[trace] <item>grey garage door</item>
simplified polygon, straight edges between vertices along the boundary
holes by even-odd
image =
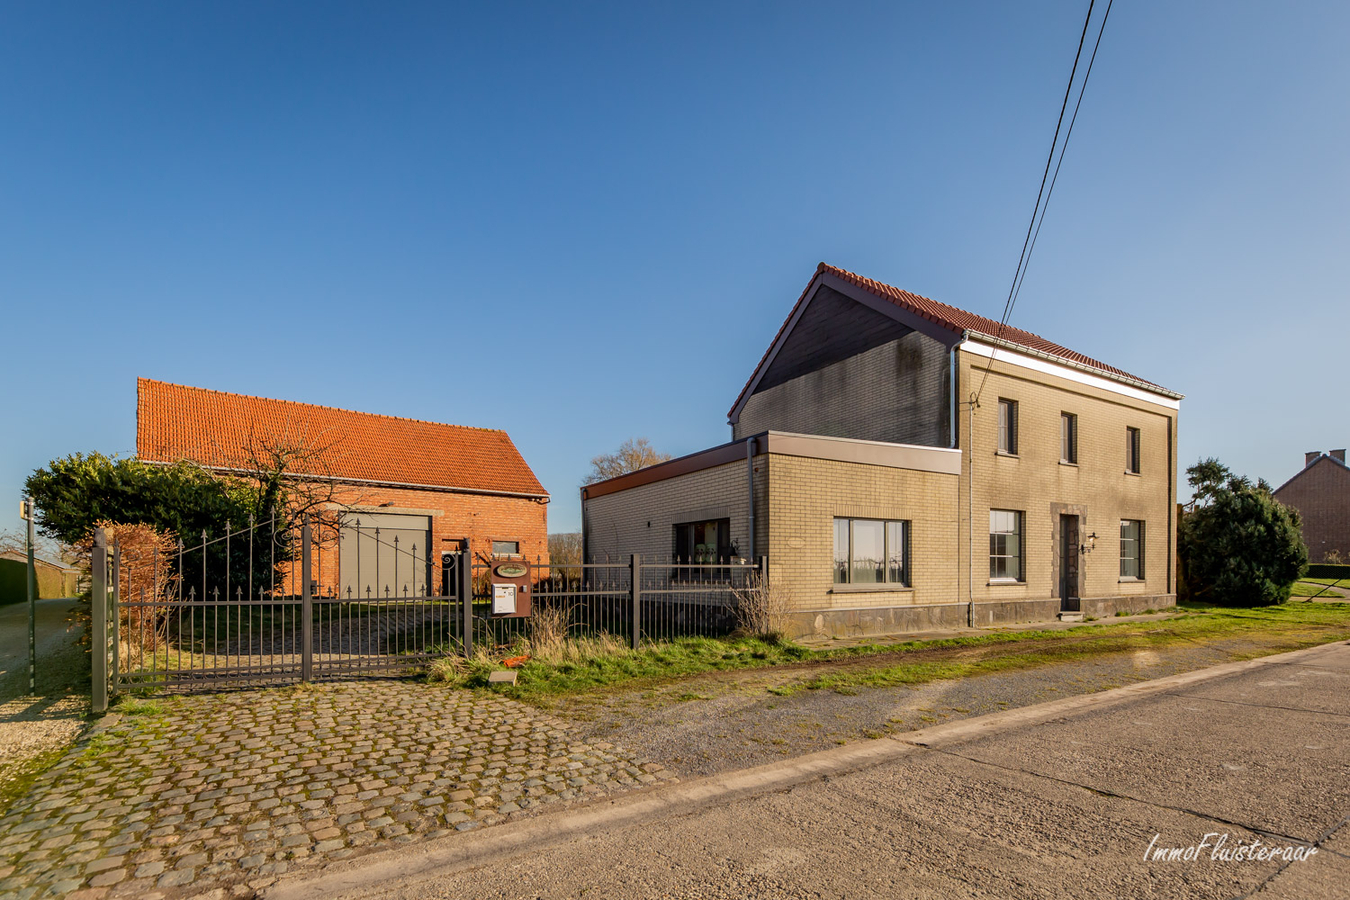
[[[356,598],[417,596],[426,592],[430,573],[428,547],[430,539],[430,517],[376,513],[354,513],[344,517],[339,547],[339,574],[340,596]]]

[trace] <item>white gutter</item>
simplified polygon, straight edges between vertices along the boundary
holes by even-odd
[[[1035,349],[975,331],[966,331],[958,344],[971,354],[993,360],[997,349],[1005,349],[1013,355],[1026,357],[1026,363],[1008,359],[1003,361],[1028,367],[1102,389],[1151,402],[1174,409],[1180,409],[1180,402],[1186,395],[1124,375],[1120,375]],[[1070,370],[1072,374],[1054,370]]]

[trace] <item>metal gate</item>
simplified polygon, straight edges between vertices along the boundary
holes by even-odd
[[[204,532],[192,546],[179,540],[172,552],[134,552],[98,529],[93,548],[94,706],[106,705],[106,693],[140,687],[217,688],[228,685],[412,674],[433,659],[462,651],[470,613],[468,549],[438,554],[359,522],[304,517],[298,522],[252,522],[214,537]],[[366,568],[357,582],[341,568],[340,547],[351,543],[354,530],[358,555],[372,549],[375,566]]]
[[[297,522],[254,522],[167,548],[132,546],[98,528],[92,550],[93,707],[106,710],[109,694],[139,688],[218,689],[222,687],[417,674],[427,663],[448,655],[542,653],[588,641],[611,647],[728,634],[738,626],[739,606],[767,573],[767,561],[727,558],[719,561],[645,560],[635,555],[625,562],[558,565],[512,557],[533,606],[528,618],[493,614],[491,572],[505,560],[485,555],[475,561],[467,539],[455,551],[429,552],[425,532],[406,528],[385,529],[385,519],[303,517]]]

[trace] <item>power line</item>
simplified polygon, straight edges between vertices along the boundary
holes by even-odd
[[[1072,90],[1096,0],[1090,0],[1078,46],[1063,100],[1054,135],[1023,246],[995,338],[1001,339],[1014,306],[1039,229],[1039,222],[1043,222],[1044,210],[1048,203],[1047,182],[1053,191],[1053,182],[1050,178],[1050,171],[1058,148],[1061,166],[1073,122],[1076,118],[1091,67],[1091,61],[1080,88],[1080,94],[1062,147],[1059,138]],[[993,361],[992,356],[985,367],[979,389],[974,394],[972,401],[977,406]],[[1094,60],[1113,0],[1109,0],[1106,16],[1104,15],[1092,56]],[[1059,169],[1056,164],[1055,173],[1056,181]]]
[[[1030,243],[1012,301],[1014,307],[1024,282],[1031,257],[1034,250],[1063,161],[1088,81],[1090,77],[1107,20],[1114,0],[1108,0],[1108,5],[1104,14],[1099,31],[1080,89],[1073,114],[1070,120],[1055,168],[1041,208],[1040,216]]]

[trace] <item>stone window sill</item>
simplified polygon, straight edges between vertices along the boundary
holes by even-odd
[[[1064,460],[1060,460],[1059,465],[1068,467],[1072,467],[1076,468],[1079,467],[1079,463]]]
[[[1124,473],[1125,475],[1135,477],[1142,477],[1142,472],[1137,472],[1126,470]]]
[[[1018,459],[1021,457],[1016,453],[1012,453],[1002,450],[996,450],[995,455],[1001,457],[1012,459]]]
[[[1011,579],[992,579],[987,582],[987,586],[1016,586],[1025,587],[1027,583],[1023,580]]]

